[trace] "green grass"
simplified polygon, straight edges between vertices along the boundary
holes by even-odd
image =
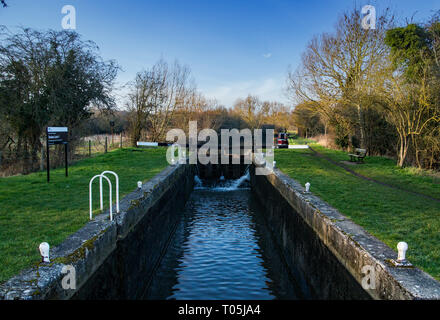
[[[366,181],[351,174],[326,160],[317,157],[309,150],[275,150],[275,157],[278,168],[304,185],[307,181],[311,183],[311,192],[315,194],[337,209],[343,214],[394,249],[399,241],[405,241],[409,244],[408,259],[414,264],[440,280],[440,203],[415,195],[383,186],[373,182]],[[398,171],[394,164],[386,159],[377,157],[373,158],[368,157],[365,161],[369,164],[356,167],[363,175],[380,178],[387,183],[390,176],[395,185],[406,188],[423,189],[426,194],[436,195],[438,191],[438,186],[429,185],[429,178],[422,174],[417,174],[410,170]],[[319,152],[325,153],[335,159],[347,160],[347,154],[321,148]]]
[[[131,149],[118,150],[80,161],[70,166],[68,179],[64,175],[64,168],[51,170],[51,183],[46,183],[46,172],[39,172],[23,176],[0,178],[0,283],[40,260],[38,245],[45,240],[53,247],[59,244],[68,236],[80,229],[89,219],[89,203],[88,186],[90,178],[106,170],[113,170],[119,175],[120,185],[120,198],[137,188],[137,181],[147,181],[168,166],[165,155],[166,147],[156,149],[141,149],[135,152]],[[94,210],[99,208],[98,184],[95,179],[94,188]],[[104,205],[108,203],[108,190],[105,185],[104,198]],[[115,178],[108,176],[114,183]]]
[[[302,145],[314,143],[314,140],[309,139],[305,138],[301,138],[299,137],[297,138],[289,138],[289,145]]]
[[[410,190],[440,199],[440,175],[424,170],[420,170],[413,167],[400,168],[396,164],[396,160],[377,156],[373,156],[371,157],[367,157],[362,165],[348,166],[349,168],[358,173],[363,175],[388,184],[398,186],[407,190]],[[313,143],[312,148],[318,152],[336,161],[349,161],[348,153],[341,151],[328,149]]]

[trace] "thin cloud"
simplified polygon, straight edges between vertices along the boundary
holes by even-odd
[[[267,59],[271,57],[272,55],[272,53],[266,53],[262,55],[264,56],[263,57]]]

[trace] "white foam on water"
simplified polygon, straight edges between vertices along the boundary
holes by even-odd
[[[220,178],[220,181],[212,186],[204,186],[202,181],[197,175],[194,177],[195,181],[195,189],[198,190],[224,191],[232,191],[240,189],[248,189],[248,187],[241,187],[245,182],[249,182],[250,180],[250,176],[249,169],[246,169],[245,174],[239,178],[237,179],[229,180],[225,180],[223,176],[222,175],[223,179]]]

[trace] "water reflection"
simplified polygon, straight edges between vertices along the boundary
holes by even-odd
[[[265,225],[259,206],[250,189],[241,183],[239,188],[224,190],[232,185],[226,180],[229,185],[223,186],[213,185],[196,188],[190,197],[182,213],[182,217],[160,265],[157,269],[145,298],[152,299],[291,299],[304,298],[298,289],[295,281],[285,267]]]

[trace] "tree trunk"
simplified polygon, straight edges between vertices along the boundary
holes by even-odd
[[[365,130],[364,126],[363,119],[362,111],[360,105],[357,105],[358,120],[360,129],[360,144],[361,148],[365,149]]]
[[[405,160],[407,155],[408,147],[408,136],[402,136],[401,134],[400,139],[400,148],[399,152],[398,165],[399,167],[403,167],[405,163]]]
[[[139,123],[139,121],[135,121],[137,122],[134,124],[132,131],[131,129],[130,135],[131,143],[133,147],[137,147],[137,143],[140,139],[141,135],[141,126]]]
[[[416,138],[413,134],[412,136],[412,140],[414,147],[415,151],[416,163],[419,169],[420,168],[421,170],[422,166],[420,162],[419,151],[420,153],[419,147],[418,149],[417,136]]]
[[[40,136],[40,132],[36,133],[34,133],[31,138],[31,147],[30,145],[31,151],[31,158],[30,160],[31,164],[31,168],[29,168],[33,171],[37,169],[39,165],[39,161],[38,152],[40,151],[42,144],[41,146]]]
[[[21,161],[23,156],[22,153],[22,145],[23,137],[20,131],[18,134],[17,144],[15,152],[15,156],[17,161]]]

